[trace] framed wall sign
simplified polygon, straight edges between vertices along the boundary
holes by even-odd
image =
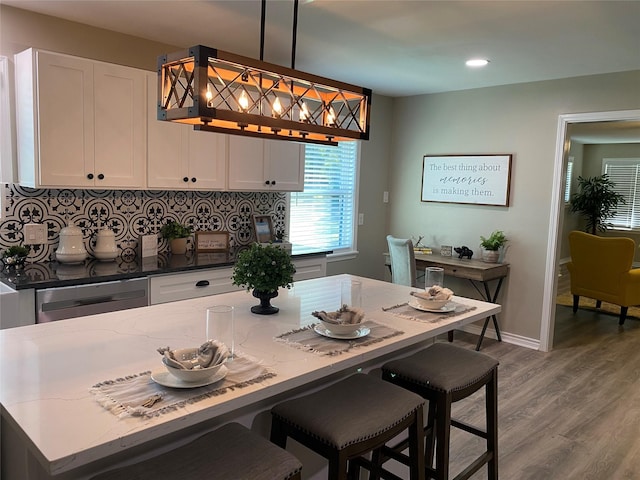
[[[425,155],[423,159],[423,171],[421,195],[421,201],[429,202],[455,203],[504,206],[509,206],[510,178],[512,154],[479,154],[477,155],[443,155],[437,156]]]
[[[256,237],[256,241],[260,243],[267,243],[272,241],[274,237],[273,231],[272,220],[269,215],[254,215],[253,217],[255,233]]]
[[[196,252],[223,252],[229,250],[229,232],[223,231],[195,231],[195,244]]]

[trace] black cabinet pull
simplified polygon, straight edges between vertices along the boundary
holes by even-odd
[[[104,178],[104,174],[99,174],[98,177],[99,180],[103,180]]]
[[[94,176],[91,172],[90,174],[87,174],[87,178],[90,180],[91,180],[95,177]]]
[[[198,180],[194,177],[192,177],[191,180],[192,183],[194,183]]]
[[[189,181],[188,177],[183,177],[183,182],[188,182]]]
[[[271,185],[275,185],[276,183],[275,179],[274,181],[273,179],[271,182]]]
[[[210,285],[209,281],[205,280],[201,280],[196,283],[196,287],[206,287]]]
[[[269,179],[268,181],[267,179],[265,182],[265,185],[269,185],[270,183]]]

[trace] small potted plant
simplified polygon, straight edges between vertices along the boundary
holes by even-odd
[[[29,248],[24,246],[15,245],[8,248],[3,252],[1,260],[5,267],[10,268],[18,268],[23,266],[29,253]]]
[[[506,243],[507,239],[503,231],[499,230],[496,230],[487,238],[480,236],[481,241],[480,245],[482,249],[482,260],[488,263],[497,263],[500,256],[500,251]]]
[[[192,227],[184,225],[178,222],[173,221],[169,221],[161,227],[160,232],[161,236],[169,241],[172,254],[179,255],[183,255],[186,253],[187,245],[187,239],[192,235]]]
[[[237,257],[232,276],[232,283],[250,290],[253,289],[253,296],[260,299],[261,303],[251,308],[251,312],[265,315],[277,313],[280,309],[270,304],[270,300],[278,295],[278,288],[291,288],[293,281],[293,275],[296,271],[290,255],[286,250],[273,245],[254,243],[250,248],[239,253]]]

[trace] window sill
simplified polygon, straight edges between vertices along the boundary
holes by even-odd
[[[359,251],[353,250],[338,252],[327,255],[327,263],[333,262],[351,260],[356,259]]]

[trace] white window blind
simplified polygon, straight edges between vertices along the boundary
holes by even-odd
[[[310,250],[321,248],[337,253],[355,250],[355,214],[357,191],[358,142],[340,142],[336,147],[309,144],[305,146],[305,168],[304,191],[290,194],[290,213],[289,238],[302,252],[306,246]]]
[[[572,179],[573,163],[574,157],[569,157],[567,165],[566,179],[565,183],[565,187],[564,202],[569,204],[571,193],[571,185]]]
[[[615,185],[614,190],[623,196],[626,202],[624,205],[619,205],[616,209],[616,213],[611,217],[606,220],[616,228],[623,229],[640,230],[640,158],[619,158],[617,159],[603,158],[603,171]]]

